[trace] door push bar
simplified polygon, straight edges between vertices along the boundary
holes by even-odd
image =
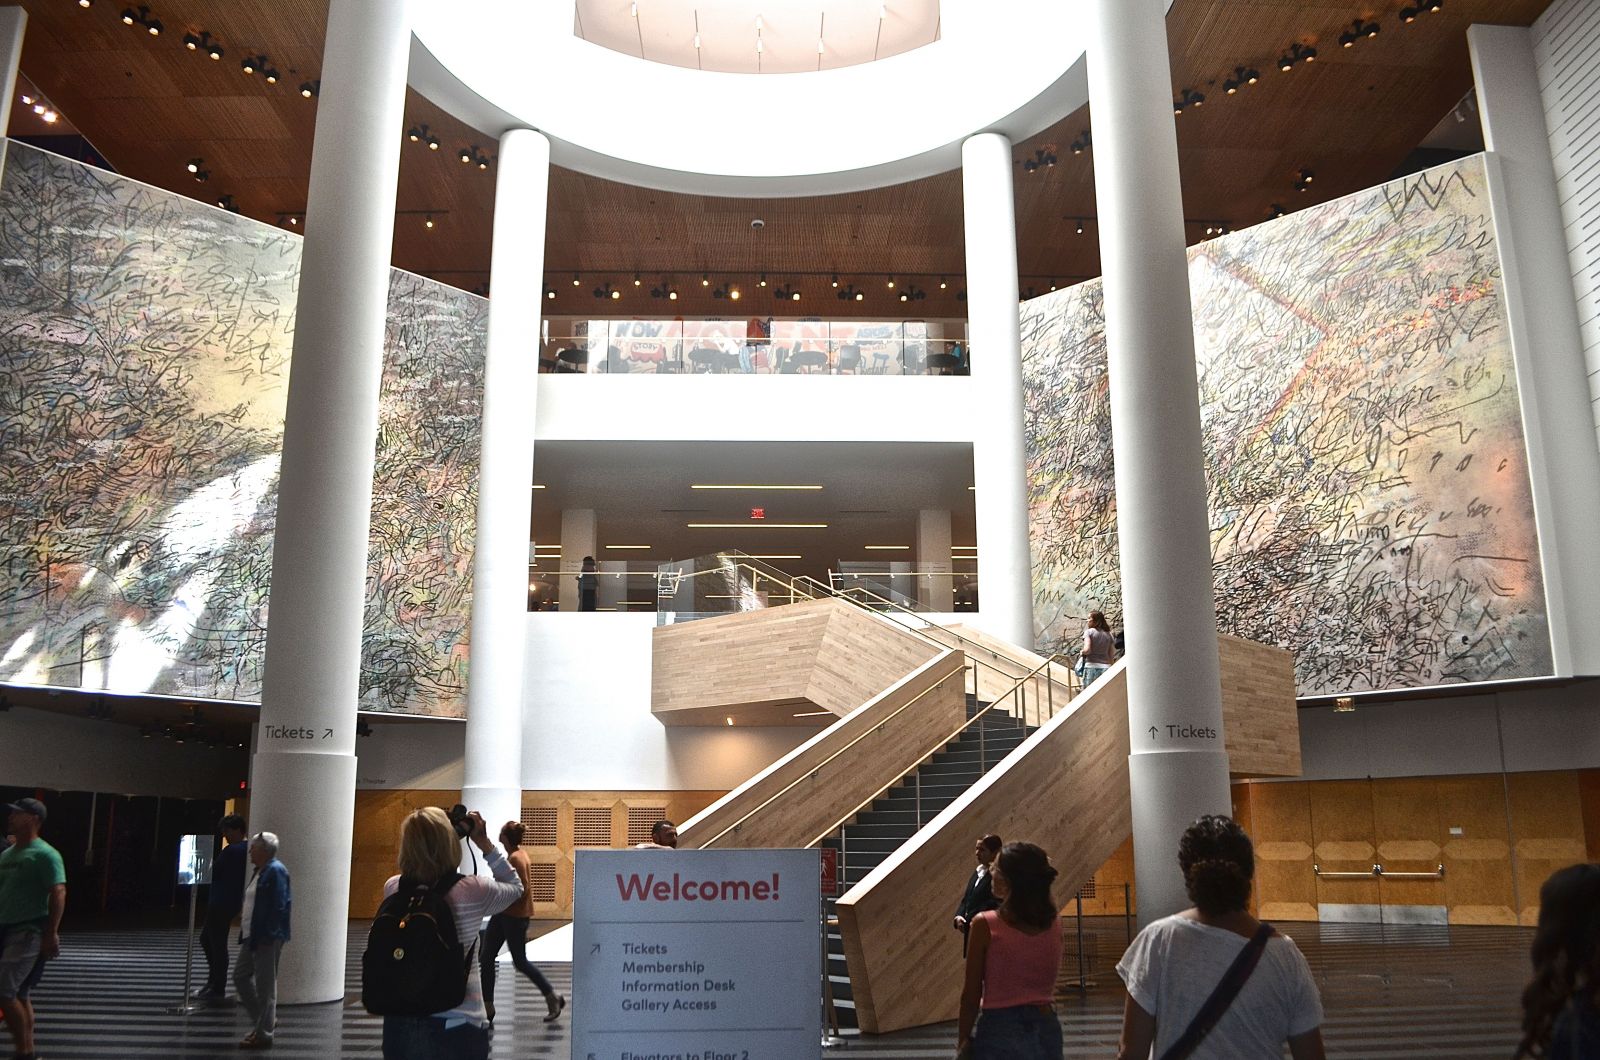
[[[1445,867],[1439,863],[1437,870],[1429,872],[1416,872],[1386,871],[1381,864],[1374,863],[1369,871],[1336,871],[1324,872],[1319,865],[1314,863],[1313,868],[1314,873],[1318,878],[1339,879],[1350,879],[1384,877],[1395,879],[1443,879],[1445,874]]]

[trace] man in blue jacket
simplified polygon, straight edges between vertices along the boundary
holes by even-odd
[[[239,998],[254,1022],[253,1030],[238,1044],[243,1049],[271,1049],[276,1021],[277,972],[282,946],[289,940],[291,901],[289,872],[277,858],[278,838],[274,833],[262,831],[251,837],[247,855],[255,870],[245,888],[241,913],[240,951],[236,962],[234,981]]]

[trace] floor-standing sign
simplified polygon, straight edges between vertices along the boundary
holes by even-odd
[[[575,869],[573,960],[573,1060],[620,1060],[657,1056],[696,1060],[798,1060],[819,1057],[818,994],[821,971],[819,940],[819,854],[817,850],[671,850],[578,851]]]
[[[192,1004],[191,996],[197,892],[200,885],[209,885],[211,881],[215,837],[210,835],[189,834],[181,837],[177,861],[177,884],[189,887],[189,912],[186,944],[183,998],[180,1004],[166,1010],[172,1014],[187,1014],[199,1007]]]

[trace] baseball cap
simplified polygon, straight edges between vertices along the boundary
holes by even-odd
[[[37,816],[42,823],[47,817],[46,808],[42,802],[30,797],[19,799],[12,803],[6,804],[5,808],[8,813],[19,811]]]

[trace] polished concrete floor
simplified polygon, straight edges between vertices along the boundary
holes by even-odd
[[[1329,1056],[1350,1058],[1431,1057],[1510,1057],[1517,1039],[1518,997],[1525,978],[1531,930],[1513,928],[1282,924],[1306,954],[1322,988]],[[235,1043],[247,1028],[243,1013],[231,1005],[211,1007],[186,1017],[164,1012],[180,998],[183,970],[183,934],[165,930],[71,932],[37,992],[40,1055],[48,1060],[239,1057]],[[283,1009],[274,1056],[287,1060],[328,1060],[333,1057],[378,1057],[381,1024],[363,1012],[355,995],[365,925],[351,925],[350,994],[344,1002]],[[1092,927],[1086,948],[1090,988],[1065,990],[1058,1007],[1065,1032],[1067,1058],[1113,1056],[1123,998],[1112,967],[1125,942],[1120,920]],[[552,1026],[541,1023],[543,1003],[533,987],[502,964],[493,1057],[569,1057],[568,1014]],[[953,1053],[954,1025],[947,1024],[870,1038],[854,1037],[832,1055],[883,1058],[943,1058]],[[570,994],[571,966],[550,964],[545,970],[559,990]]]

